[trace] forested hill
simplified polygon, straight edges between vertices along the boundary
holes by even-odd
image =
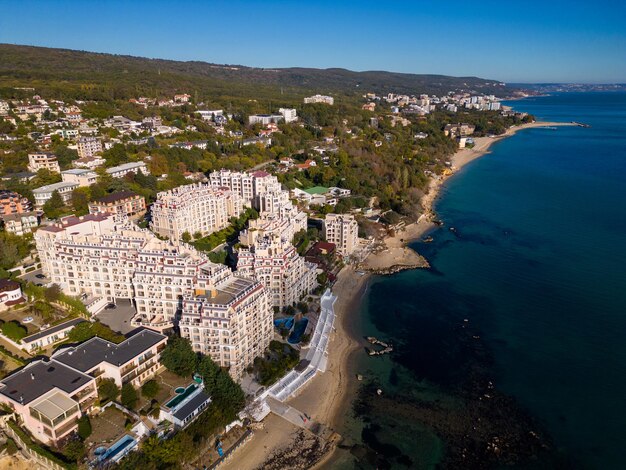
[[[175,92],[197,93],[199,98],[210,96],[223,98],[228,96],[266,98],[280,95],[284,98],[303,96],[310,93],[355,95],[364,93],[443,94],[449,91],[465,91],[510,96],[517,90],[495,81],[472,77],[454,77],[439,75],[419,75],[378,71],[356,72],[343,69],[285,68],[277,69],[255,68],[236,65],[221,65],[196,61],[186,62],[69,50],[5,44],[0,44],[0,88],[7,88],[31,86],[47,96],[61,96],[78,99],[125,99],[138,96],[168,96]]]

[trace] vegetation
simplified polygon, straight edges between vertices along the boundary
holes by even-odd
[[[161,354],[161,362],[167,369],[176,374],[183,377],[191,376],[195,370],[196,364],[196,354],[193,350],[189,341],[178,336],[172,336],[168,341],[167,345]]]
[[[264,357],[256,357],[254,363],[254,367],[259,383],[266,386],[273,384],[289,370],[295,367],[300,361],[299,352],[287,344],[274,340],[270,344],[269,348]]]
[[[120,389],[115,383],[114,379],[103,379],[100,384],[98,388],[98,395],[101,402],[102,403],[110,401],[115,401],[120,394]]]
[[[10,419],[7,423],[10,428],[14,431],[25,444],[25,445],[38,454],[54,462],[62,467],[72,470],[77,469],[75,462],[69,461],[64,455],[54,452],[50,449],[34,442],[26,432],[20,428],[20,426]]]
[[[195,240],[192,244],[195,248],[201,251],[209,252],[225,242],[232,242],[236,241],[239,235],[239,232],[245,228],[248,220],[258,218],[259,214],[254,208],[248,208],[238,217],[232,217],[230,220],[230,225],[224,229],[213,233],[203,238]],[[186,237],[184,233],[182,237]]]
[[[16,342],[19,343],[20,340],[27,336],[28,332],[26,328],[17,321],[14,320],[12,321],[2,323],[0,329],[3,335]]]
[[[124,336],[111,330],[109,327],[97,321],[93,322],[84,322],[77,325],[69,332],[68,337],[70,342],[81,343],[96,336],[114,343],[121,343],[125,338]]]
[[[131,383],[127,383],[122,386],[121,393],[121,404],[127,408],[132,410],[136,407],[139,397],[137,391]]]
[[[6,270],[16,267],[19,262],[29,254],[33,246],[32,239],[33,241],[32,235],[21,237],[4,231],[0,231],[0,277],[8,277]]]
[[[88,415],[84,415],[78,419],[77,424],[78,422],[78,435],[82,440],[86,440],[90,436],[92,432],[92,428],[90,420]]]
[[[141,389],[141,395],[149,399],[152,399],[156,397],[160,389],[160,387],[157,381],[153,379],[151,379],[144,384]]]

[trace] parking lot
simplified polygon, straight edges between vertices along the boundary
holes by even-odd
[[[131,319],[136,313],[135,309],[130,300],[126,299],[117,299],[115,308],[109,309],[104,309],[95,316],[99,321],[108,326],[113,330],[122,334],[126,334],[134,329],[131,325]]]
[[[45,285],[51,281],[43,275],[41,269],[37,269],[28,273],[26,273],[19,278],[24,279],[22,280],[35,284],[40,284]]]

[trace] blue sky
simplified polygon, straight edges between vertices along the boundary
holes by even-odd
[[[245,1],[241,0],[169,1],[122,1],[0,0],[0,42],[75,49],[181,60],[196,60],[264,67],[342,67],[354,70],[384,70],[415,73],[433,73],[460,76],[477,76],[511,82],[626,82],[626,1],[565,2],[561,1],[526,2],[433,0],[425,1]]]

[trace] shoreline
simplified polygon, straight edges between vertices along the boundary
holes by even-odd
[[[355,330],[355,315],[359,310],[373,274],[390,273],[405,269],[428,267],[427,261],[415,251],[408,247],[409,243],[424,236],[428,232],[437,227],[433,206],[445,182],[469,163],[489,153],[491,145],[524,129],[560,126],[574,126],[574,123],[540,121],[512,127],[499,136],[475,138],[474,148],[459,149],[451,158],[451,171],[432,178],[421,202],[424,212],[416,221],[384,239],[380,248],[356,267],[347,266],[342,269],[332,290],[338,298],[334,308],[337,318],[328,349],[328,369],[323,374],[319,374],[296,396],[285,403],[307,413],[316,421],[333,430],[337,429],[350,407],[359,383],[355,377],[355,356],[364,345],[363,341]],[[264,422],[263,429],[256,432],[246,447],[246,456],[240,455],[236,467],[226,464],[222,468],[261,468],[270,455],[290,449],[297,445],[296,427],[275,416],[268,416]],[[336,460],[338,445],[329,445],[321,452],[317,459],[302,468],[321,468]]]

